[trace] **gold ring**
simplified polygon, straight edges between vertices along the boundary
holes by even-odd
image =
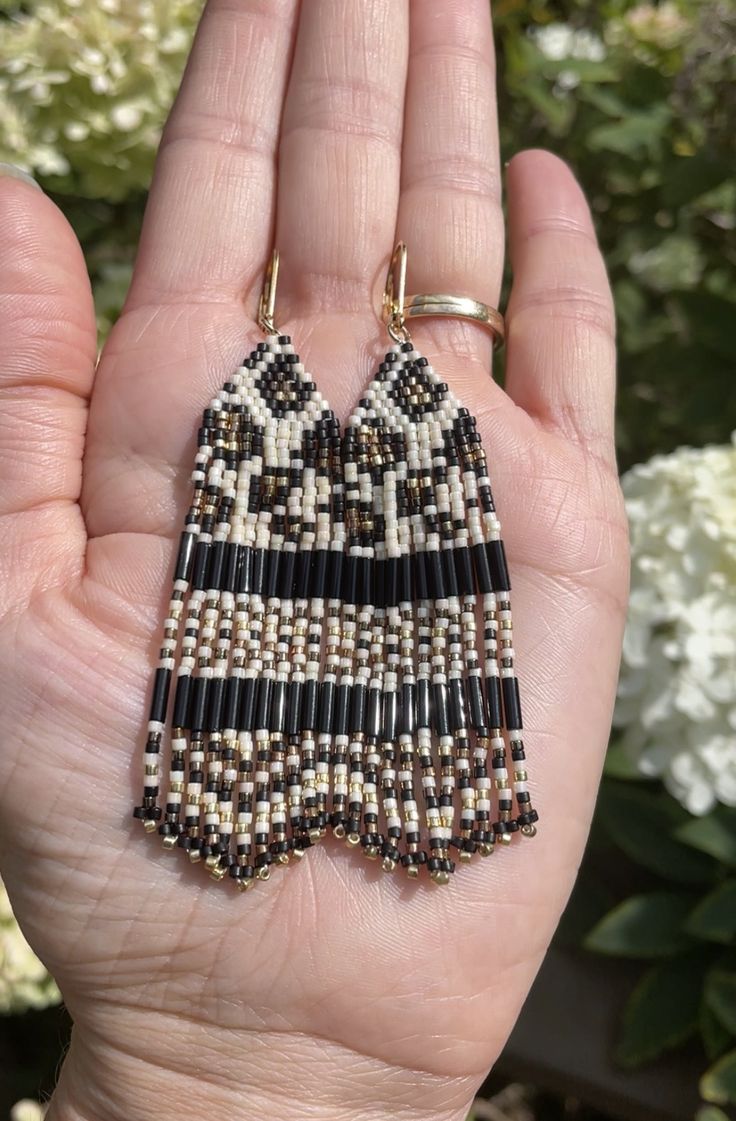
[[[466,319],[484,326],[491,332],[494,349],[502,346],[505,336],[504,318],[499,311],[480,301],[467,297],[461,297],[448,294],[421,294],[405,296],[407,265],[407,246],[399,241],[394,251],[389,266],[383,300],[383,319],[392,338],[398,342],[408,341],[408,333],[405,323],[407,319],[432,316],[448,316]]]
[[[494,349],[500,348],[505,338],[505,328],[503,316],[498,310],[480,301],[467,297],[462,297],[445,294],[421,294],[406,297],[403,304],[402,315],[405,320],[430,316],[451,316],[470,320],[484,326],[492,333]]]

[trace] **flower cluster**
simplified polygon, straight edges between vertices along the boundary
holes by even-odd
[[[177,89],[195,25],[202,6],[201,0],[102,0],[91,6],[83,0],[34,0],[3,26],[0,48],[0,160],[12,162],[36,175],[49,187],[72,194],[116,200],[148,185],[161,127]]]
[[[31,1008],[41,1008],[57,1003],[60,999],[60,994],[55,984],[24,938],[15,920],[5,888],[0,881],[0,1013],[16,1012]]]
[[[707,813],[718,801],[736,806],[736,433],[733,446],[683,449],[631,469],[622,480],[631,530],[632,552],[632,588],[615,722],[622,729],[623,745],[642,775],[662,776],[669,790],[693,814]]]

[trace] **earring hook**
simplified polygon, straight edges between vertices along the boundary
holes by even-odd
[[[280,259],[278,250],[274,250],[265,273],[263,287],[259,302],[257,321],[262,330],[267,334],[278,335],[279,331],[274,321],[276,294]]]
[[[384,292],[382,314],[388,333],[395,342],[402,343],[409,341],[410,337],[404,323],[404,309],[406,285],[408,251],[405,243],[401,241],[396,245],[390,261]]]

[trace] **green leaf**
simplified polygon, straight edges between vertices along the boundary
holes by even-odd
[[[686,845],[710,855],[730,867],[736,867],[736,815],[733,811],[719,809],[706,816],[692,819],[676,830],[675,837]]]
[[[695,1116],[695,1121],[730,1121],[728,1115],[716,1106],[710,1105],[701,1107],[697,1112]]]
[[[597,818],[616,845],[631,859],[667,880],[685,883],[706,883],[713,880],[715,871],[712,861],[676,839],[672,834],[689,816],[672,797],[659,787],[652,789],[644,783],[604,782],[596,812]]]
[[[562,916],[555,935],[556,943],[567,946],[580,946],[586,935],[611,907],[613,902],[611,894],[601,882],[601,878],[583,870],[579,876],[569,901]]]
[[[736,973],[719,968],[715,968],[709,973],[706,982],[705,993],[706,1003],[725,1027],[736,1036]]]
[[[663,892],[655,892],[631,897],[610,911],[594,928],[583,943],[591,951],[620,957],[643,958],[654,958],[671,956],[693,944],[682,931],[682,925],[692,906],[692,900],[686,895]]]
[[[736,878],[726,881],[705,897],[692,912],[685,925],[687,932],[696,937],[715,942],[730,944],[736,934]]]
[[[646,973],[631,995],[624,1010],[621,1036],[616,1049],[616,1060],[623,1066],[632,1068],[653,1060],[662,1054],[680,1045],[697,1033],[704,975],[706,966],[701,956],[689,955],[659,964]]]
[[[736,1050],[733,1050],[715,1063],[703,1076],[700,1081],[700,1095],[707,1102],[719,1105],[724,1105],[736,1103]]]
[[[705,1052],[709,1061],[713,1062],[724,1054],[733,1044],[735,1036],[726,1028],[707,1003],[703,1002],[701,1007],[699,1020],[700,1032]]]
[[[648,156],[655,161],[658,154],[658,145],[671,118],[671,112],[666,105],[658,104],[640,112],[631,112],[621,120],[615,123],[601,125],[591,130],[588,137],[588,142],[592,151],[608,150],[630,157]]]
[[[709,152],[694,156],[674,157],[664,170],[662,192],[663,200],[666,206],[679,207],[700,197],[730,178],[732,174],[732,168],[727,162],[713,159]]]
[[[604,769],[604,774],[613,779],[621,779],[626,781],[637,780],[640,776],[638,769],[630,751],[626,750],[621,741],[614,742],[609,745],[606,755]],[[620,315],[620,307],[618,311]]]

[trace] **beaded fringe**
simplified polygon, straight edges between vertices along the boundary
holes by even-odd
[[[454,869],[451,848],[466,862],[476,851],[486,856],[518,830],[533,836],[537,817],[528,792],[518,683],[514,667],[509,575],[485,457],[474,419],[409,342],[388,353],[341,437],[339,423],[300,362],[288,336],[268,335],[204,411],[193,477],[193,497],[182,534],[151,704],[142,802],[133,813],[170,848],[184,848],[192,861],[204,861],[215,880],[229,876],[244,889],[331,832],[392,870],[400,864],[414,877],[425,864],[433,881],[445,884]],[[164,806],[159,805],[161,760],[170,753],[169,784]]]

